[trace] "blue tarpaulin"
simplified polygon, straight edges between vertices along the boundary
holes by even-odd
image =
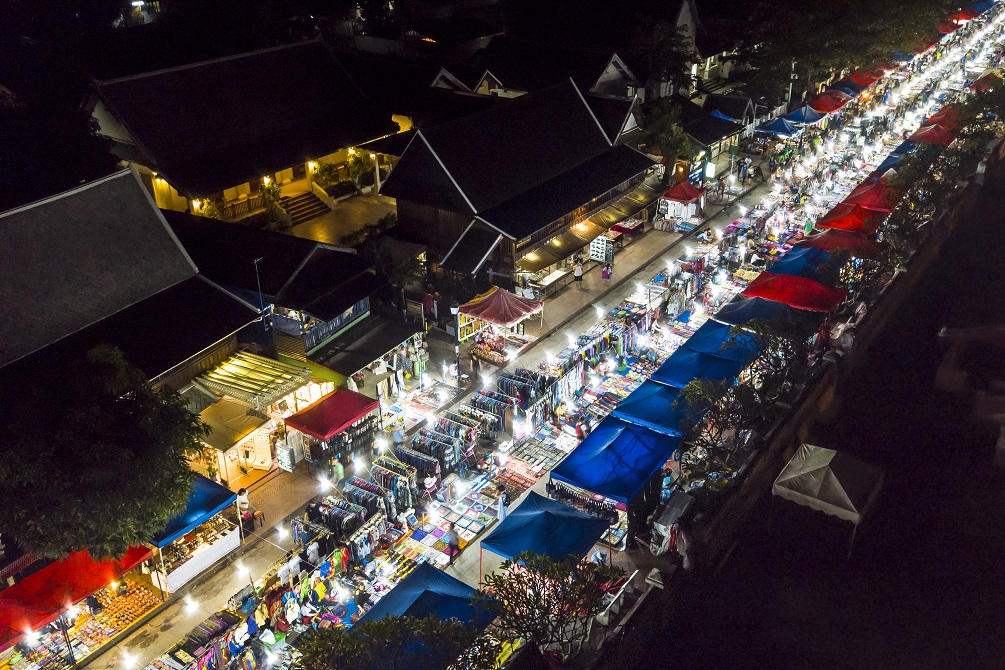
[[[197,473],[195,479],[186,510],[180,515],[169,521],[166,527],[151,540],[151,544],[159,548],[167,545],[191,531],[236,501],[236,494],[225,487]]]
[[[782,118],[777,118],[772,121],[762,124],[756,127],[756,131],[776,135],[782,137],[791,137],[799,133],[800,129],[790,122]]]
[[[457,579],[442,572],[428,563],[421,563],[409,575],[386,594],[365,614],[358,620],[357,625],[382,619],[388,616],[405,616],[422,619],[433,616],[442,622],[454,618],[465,624],[472,624],[482,630],[490,623],[491,619],[487,612],[475,606],[471,599],[476,590]]]
[[[733,360],[747,362],[753,358],[751,354],[755,345],[752,337],[742,334],[733,336],[730,326],[713,320],[708,320],[682,345],[691,350],[715,355]]]
[[[651,377],[651,380],[660,384],[676,388],[682,388],[695,379],[708,379],[716,381],[736,378],[745,366],[742,362],[719,356],[691,350],[681,346]]]
[[[905,140],[891,152],[890,156],[896,156],[901,157],[914,151],[917,145],[916,143],[910,140]]]
[[[891,169],[895,169],[903,158],[905,154],[895,155],[891,154],[881,163],[873,173],[876,175],[881,176]]]
[[[826,114],[817,111],[806,105],[780,117],[789,122],[795,124],[808,125],[816,123],[825,118]]]
[[[729,325],[742,325],[753,320],[799,319],[807,318],[815,313],[808,312],[790,307],[784,303],[757,297],[749,298],[738,295],[717,311],[713,318],[716,320]]]
[[[657,433],[608,416],[604,419],[562,463],[552,471],[551,477],[579,488],[626,504],[632,500],[653,476],[670,458],[680,443],[680,438]]]
[[[783,258],[767,269],[770,273],[800,276],[817,280],[817,267],[828,259],[831,254],[814,247],[796,248],[785,254]]]
[[[715,117],[728,121],[739,122],[739,120],[733,118],[728,116],[721,112],[717,108],[716,110],[711,111],[709,115]]]
[[[599,539],[608,527],[607,521],[578,510],[566,504],[550,500],[532,491],[481,543],[481,547],[509,560],[526,551],[560,560],[571,556],[582,558]],[[568,481],[575,486],[581,486],[576,482]],[[595,433],[601,430],[602,422]]]
[[[680,395],[680,389],[668,387],[647,380],[624,400],[613,412],[613,416],[627,423],[647,428],[662,434],[677,437],[682,436],[681,423],[688,415],[687,404],[682,398],[677,402]]]

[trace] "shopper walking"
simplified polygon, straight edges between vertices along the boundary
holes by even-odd
[[[605,264],[601,271],[601,275],[606,287],[610,282],[612,271],[610,264]]]
[[[576,261],[574,264],[574,268],[573,272],[574,276],[574,280],[580,290],[582,290],[583,272],[583,265],[581,261]]]
[[[459,537],[456,531],[453,523],[451,523],[445,535],[448,546],[448,551],[450,556],[449,563],[452,566],[456,557],[459,553]]]

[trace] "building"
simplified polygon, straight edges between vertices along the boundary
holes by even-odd
[[[724,113],[716,114],[707,112],[700,106],[688,100],[678,98],[677,102],[681,112],[681,125],[686,134],[691,138],[696,154],[692,162],[689,177],[691,181],[700,182],[731,171],[738,152],[740,138],[744,130],[744,126],[723,117]]]
[[[112,139],[114,152],[124,161],[134,164],[161,209],[202,213],[213,207],[224,219],[235,220],[264,210],[267,204],[260,189],[273,181],[281,186],[282,196],[300,199],[296,202],[284,201],[289,209],[301,210],[308,204],[319,214],[327,211],[323,202],[312,196],[310,173],[318,161],[336,164],[343,176],[348,176],[345,163],[353,146],[398,131],[389,113],[381,112],[368,99],[323,42],[310,41],[94,83],[93,113],[101,135]]]
[[[418,129],[382,192],[397,199],[398,225],[424,241],[441,260],[441,268],[467,275],[484,272],[502,286],[517,284],[518,268],[533,265],[537,270],[564,262],[605,230],[584,220],[643,181],[654,161],[631,147],[616,144],[616,133],[605,126],[572,79],[520,97],[469,116],[428,129]]]

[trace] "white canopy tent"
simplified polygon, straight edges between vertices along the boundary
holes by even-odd
[[[773,495],[850,522],[854,525],[849,550],[850,556],[858,526],[876,499],[882,487],[884,475],[883,470],[877,466],[861,461],[845,453],[804,443],[777,477],[772,487]]]

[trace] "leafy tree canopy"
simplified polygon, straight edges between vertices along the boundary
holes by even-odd
[[[9,421],[5,458],[0,461],[0,532],[44,557],[58,558],[85,548],[95,558],[120,557],[129,546],[143,544],[186,508],[194,475],[186,458],[202,449],[200,440],[209,432],[177,392],[167,388],[155,391],[139,370],[127,363],[116,348],[98,347],[89,351],[85,358],[60,367],[58,377],[43,375],[23,380],[14,393],[7,388]]]

